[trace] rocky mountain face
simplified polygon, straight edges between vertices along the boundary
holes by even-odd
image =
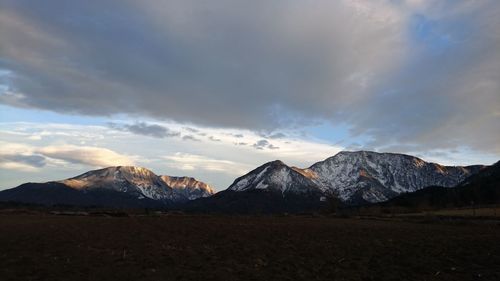
[[[192,178],[180,177],[158,176],[146,168],[131,166],[116,166],[87,172],[78,176],[68,179],[55,182],[41,183],[28,183],[12,189],[0,192],[0,200],[16,201],[29,203],[52,204],[66,204],[112,206],[118,205],[125,207],[149,207],[167,206],[208,196],[214,193],[212,188],[206,184]],[[57,188],[58,192],[54,192]]]
[[[270,162],[239,178],[227,190],[240,192],[256,189],[278,190],[285,194],[292,193],[296,194],[312,192],[320,192],[326,196],[333,194],[346,202],[353,204],[381,202],[394,197],[402,193],[413,192],[428,186],[435,185],[446,187],[451,187],[455,186],[466,178],[478,172],[483,166],[452,167],[426,162],[416,157],[400,154],[361,151],[357,152],[341,152],[334,156],[317,163],[306,169],[302,169],[295,167],[291,168],[279,161]]]
[[[190,200],[194,200],[194,199],[207,197],[213,195],[215,192],[213,188],[209,185],[203,182],[197,180],[191,177],[181,177],[165,176],[165,175],[160,177],[163,181],[163,182],[172,188],[174,192]]]
[[[466,178],[478,172],[484,166],[443,166],[438,164],[426,162],[419,158],[412,156],[401,154],[360,151],[358,152],[341,152],[336,155],[325,160],[314,164],[308,170],[314,179],[322,189],[336,192],[342,200],[377,202],[385,201],[402,193],[413,192],[428,186],[434,185],[446,187],[454,187]]]
[[[90,171],[76,177],[60,181],[62,183],[72,188],[83,191],[98,189],[104,189],[126,193],[138,197],[139,199],[148,198],[155,200],[179,200],[178,196],[174,193],[173,189],[169,186],[158,176],[146,168],[130,166],[118,166]]]
[[[318,207],[323,193],[314,181],[286,165],[278,160],[267,163],[236,179],[232,185],[227,189],[207,198],[202,198],[188,202],[184,207],[186,210],[198,212],[232,213],[249,214],[259,214],[291,212],[295,213],[315,211]]]
[[[186,209],[199,210],[217,210],[223,212],[278,212],[313,210],[324,204],[328,197],[335,196],[347,204],[354,205],[383,202],[402,194],[415,192],[429,186],[454,187],[467,178],[478,173],[485,166],[447,166],[426,162],[416,157],[400,154],[360,151],[356,152],[341,152],[334,156],[305,168],[290,167],[280,161],[269,162],[238,178],[225,190],[216,194],[211,187],[204,183],[188,177],[159,176],[145,168],[129,166],[119,166],[90,171],[76,177],[56,182],[36,184],[28,183],[12,189],[0,192],[0,200],[5,200],[30,203],[114,206],[122,207],[175,206],[183,205]]]
[[[486,205],[495,205],[500,203],[500,161],[495,164],[482,169],[476,174],[469,177],[453,188],[446,188],[439,186],[432,186],[410,193],[406,193],[385,202],[375,205],[375,207],[397,207],[401,212],[405,209],[410,212],[418,210],[446,208],[467,207]]]
[[[255,169],[242,177],[236,179],[232,185],[227,189],[233,191],[246,191],[254,189],[268,190],[278,192],[284,194],[294,193],[295,194],[301,194],[322,193],[318,186],[314,181],[286,165],[282,161],[277,160],[265,164]]]

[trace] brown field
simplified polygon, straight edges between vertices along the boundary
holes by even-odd
[[[0,214],[0,280],[249,280],[500,280],[500,227],[497,221],[462,223],[424,223],[413,221],[376,220],[286,216],[261,217],[197,216],[171,215],[116,217],[94,216],[68,216],[41,214],[5,214]]]
[[[430,217],[432,218],[441,217],[453,219],[454,218],[467,219],[470,221],[478,221],[486,219],[491,220],[500,220],[500,206],[489,206],[485,207],[475,208],[470,207],[458,208],[436,209],[422,210],[416,211],[411,209],[392,207],[381,208],[379,207],[371,207],[359,210],[351,210],[343,211],[346,215],[353,216],[378,217],[390,218],[395,217]]]
[[[500,207],[496,206],[497,207],[475,208],[446,209],[427,212],[427,214],[445,216],[458,216],[473,217],[477,216],[482,217],[495,217],[500,219]]]

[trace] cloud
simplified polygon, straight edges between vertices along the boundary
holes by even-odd
[[[0,162],[0,169],[10,170],[14,171],[27,172],[33,172],[37,170],[36,167],[34,167],[28,164],[17,162],[9,162],[5,161],[7,162]]]
[[[147,167],[159,174],[193,176],[221,188],[229,186],[236,176],[240,176],[266,162],[279,159],[288,164],[299,167],[308,167],[315,162],[323,160],[347,148],[339,145],[333,145],[313,138],[301,137],[294,137],[291,132],[286,131],[287,138],[268,140],[268,146],[258,151],[252,145],[264,139],[258,133],[246,130],[205,128],[191,125],[199,131],[218,138],[221,142],[214,142],[205,137],[198,142],[184,141],[180,137],[168,138],[146,138],[141,135],[124,133],[101,126],[78,124],[54,124],[40,121],[36,123],[31,122],[0,122],[0,166],[0,188],[16,186],[27,181],[46,181],[71,177],[90,169],[114,165],[125,165],[132,164]],[[498,157],[492,154],[460,149],[454,150],[430,150],[424,153],[410,152],[427,160],[450,165],[491,164],[498,161]],[[174,131],[180,131],[182,135],[186,134],[183,123],[156,123]],[[36,168],[36,158],[25,157],[37,155],[45,158],[45,166]],[[415,150],[415,147],[393,147],[389,151]],[[30,140],[31,135],[41,135],[41,140]],[[232,134],[244,134],[244,139],[235,138]],[[280,149],[273,149],[269,147],[271,143]],[[353,150],[364,149],[360,147],[349,148]],[[113,160],[114,157],[125,161]],[[172,158],[164,158],[165,155]]]
[[[495,113],[500,111],[500,104],[498,94],[500,90],[500,53],[493,51],[500,48],[500,33],[495,26],[500,26],[500,19],[496,15],[500,10],[500,3],[492,1],[462,2],[449,6],[445,3],[429,5],[423,13],[411,15],[408,20],[409,40],[411,55],[404,64],[398,67],[399,72],[387,77],[362,104],[357,104],[345,109],[358,114],[352,114],[345,120],[352,125],[351,131],[354,135],[367,134],[371,136],[373,141],[368,145],[382,149],[395,145],[403,145],[422,151],[433,149],[451,149],[465,147],[496,154],[500,154],[500,117]]]
[[[252,146],[257,149],[261,150],[268,146],[269,144],[270,143],[266,140],[262,139],[263,140],[260,140],[253,144]]]
[[[0,161],[1,163],[10,162],[14,162],[16,163],[28,165],[32,167],[38,168],[42,167],[46,165],[46,158],[40,155],[28,155],[18,154],[16,155],[0,155]]]
[[[182,138],[182,140],[189,141],[197,141],[197,142],[201,141],[201,140],[192,135],[184,135]]]
[[[80,1],[71,5],[62,5],[57,1],[41,1],[5,0],[0,11],[0,68],[4,69],[0,83],[7,87],[0,96],[0,102],[13,106],[42,109],[75,114],[107,116],[117,114],[152,117],[159,120],[170,119],[204,126],[242,128],[258,131],[298,126],[318,121],[346,124],[352,136],[363,135],[373,140],[371,146],[382,148],[387,144],[400,143],[419,146],[421,150],[442,148],[463,145],[477,150],[500,153],[500,104],[498,100],[500,67],[499,4],[496,0],[474,1],[367,1],[285,1],[271,4],[267,1],[246,2],[219,0],[201,4],[195,1],[116,1],[96,2]],[[131,129],[144,133],[140,127]]]
[[[7,1],[2,1],[0,15],[0,68],[4,69],[1,83],[9,87],[0,96],[3,104],[90,115],[131,114],[219,127],[232,127],[258,130],[309,123],[315,120],[347,123],[353,135],[365,134],[373,138],[378,147],[387,142],[411,142],[425,146],[440,147],[459,142],[478,149],[499,151],[499,126],[499,54],[499,4],[495,0],[454,2],[400,1],[295,1],[281,1],[271,4],[267,1],[238,2],[219,0],[203,4],[193,1],[131,1],[81,2],[62,6],[58,1]],[[109,10],[116,11],[116,16],[109,16]]]
[[[0,140],[0,169],[14,170],[25,171],[34,171],[38,168],[45,166],[46,160],[43,156],[34,154],[32,147],[26,145],[13,143],[1,142]]]
[[[119,166],[134,165],[134,161],[128,157],[115,152],[109,149],[97,147],[67,145],[59,145],[57,146],[49,146],[35,149],[35,152],[51,158],[62,160],[72,163],[79,164],[90,165],[88,166],[98,167]]]
[[[221,139],[217,138],[213,136],[209,136],[209,140],[216,142],[221,142]]]
[[[216,172],[227,173],[233,175],[241,175],[248,172],[251,167],[248,165],[227,160],[216,159],[200,155],[185,153],[178,152],[172,155],[162,157],[170,162],[166,163],[170,167],[186,171],[202,170]]]
[[[0,169],[14,170],[23,171],[34,171],[46,165],[46,159],[44,156],[32,154],[16,154],[11,152],[10,154],[0,153]]]
[[[286,138],[287,136],[283,133],[273,133],[269,134],[265,133],[261,133],[260,136],[264,138],[273,139],[277,139]]]
[[[111,122],[107,124],[112,128],[117,130],[126,131],[139,135],[143,135],[158,138],[173,137],[180,136],[180,132],[172,131],[165,127],[159,125],[153,124],[151,125],[144,122],[139,122],[132,124],[119,124]]]
[[[26,144],[20,144],[4,142],[0,142],[1,146],[0,151],[0,168],[27,171],[33,171],[39,168],[45,167],[50,164],[64,165],[68,163],[81,164],[96,167],[102,167],[122,165],[133,165],[134,161],[129,157],[118,153],[109,149],[100,147],[81,146],[71,145],[57,145],[37,147]]]
[[[285,134],[281,133],[276,133],[272,134],[268,136],[267,137],[267,138],[274,139],[285,138],[286,136]]]
[[[252,145],[255,149],[262,150],[263,150],[266,148],[273,150],[279,149],[279,147],[272,144],[268,141],[264,139],[260,139],[262,140],[259,140]]]
[[[269,144],[268,147],[269,149],[274,150],[279,149],[279,147],[272,144]]]
[[[392,5],[383,1],[373,4],[363,1],[321,1],[316,6],[306,2],[270,4],[266,1],[247,3],[218,0],[204,5],[191,1],[171,1],[80,3],[70,6],[48,1],[43,4],[19,1],[7,1],[2,10],[2,57],[9,59],[3,66],[14,74],[8,85],[23,94],[15,104],[58,111],[93,115],[134,114],[185,121],[203,125],[257,129],[271,128],[292,122],[308,122],[310,118],[331,117],[332,107],[339,108],[357,97],[349,97],[361,91],[356,82],[361,79],[365,85],[376,78],[374,73],[382,75],[390,69],[400,53],[393,50],[402,49],[401,34],[404,19]],[[115,10],[119,17],[109,17],[108,10]],[[351,25],[358,26],[353,32]],[[216,32],[218,36],[207,36]]]
[[[192,133],[198,133],[199,131],[199,130],[194,128],[188,127],[184,127],[184,129]]]

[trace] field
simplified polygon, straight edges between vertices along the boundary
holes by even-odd
[[[160,215],[116,217],[96,216],[69,216],[38,213],[28,214],[0,214],[0,279],[4,281],[11,280],[385,280],[500,280],[500,226],[498,221],[473,222],[425,223],[416,221],[352,219],[304,216],[245,217],[213,216]]]
[[[481,217],[496,217],[496,218],[500,217],[500,207],[496,206],[495,207],[475,208],[445,209],[428,212],[427,213],[432,215],[447,216],[455,216],[472,217],[476,216]]]
[[[494,205],[492,206],[478,207],[474,208],[470,207],[454,208],[429,209],[417,210],[410,208],[387,207],[383,208],[376,206],[372,206],[359,210],[356,209],[344,211],[346,214],[353,215],[373,216],[380,217],[438,217],[461,218],[475,220],[485,219],[500,220],[500,205]]]

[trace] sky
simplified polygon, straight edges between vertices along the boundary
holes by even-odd
[[[65,179],[90,170],[109,166],[132,165],[147,167],[157,174],[193,176],[214,186],[216,190],[224,190],[239,176],[266,162],[279,159],[292,166],[306,167],[344,150],[368,150],[411,154],[433,162],[450,165],[491,164],[500,159],[500,2],[496,0],[337,0],[298,1],[292,0],[134,1],[130,0],[46,1],[0,0],[0,190],[24,183]]]

